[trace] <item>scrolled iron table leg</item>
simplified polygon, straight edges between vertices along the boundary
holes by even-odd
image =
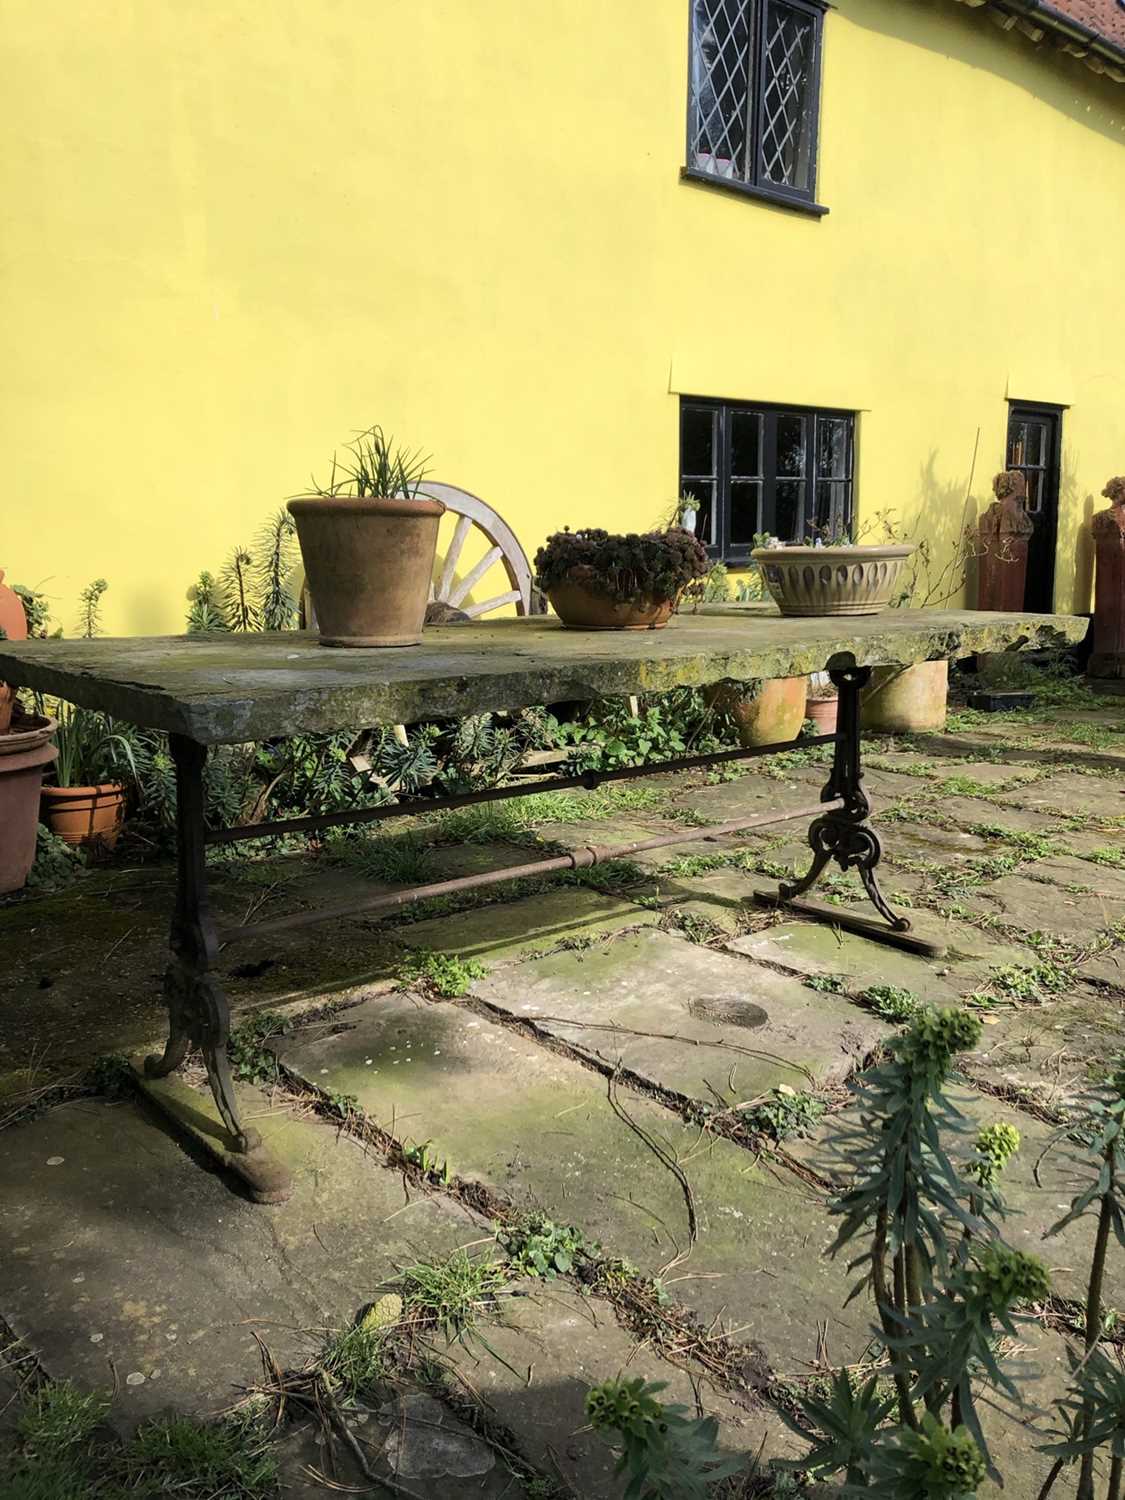
[[[165,1078],[182,1064],[193,1044],[201,1049],[218,1115],[227,1137],[219,1142],[205,1137],[202,1142],[246,1181],[253,1196],[261,1202],[282,1202],[291,1192],[288,1173],[263,1146],[259,1132],[242,1125],[227,1054],[230,1025],[229,1004],[213,968],[219,952],[208,896],[205,854],[206,838],[204,772],[207,748],[186,736],[170,735],[170,749],[176,772],[177,884],[170,942],[173,956],[164,977],[164,995],[169,1011],[169,1037],[162,1055],[145,1058],[144,1075],[149,1079]],[[148,1096],[181,1127],[184,1123],[171,1098],[151,1089]]]
[[[780,883],[775,898],[759,892],[759,900],[779,902],[822,918],[830,916],[841,925],[894,944],[897,935],[910,933],[911,922],[893,910],[879,886],[876,870],[882,855],[881,840],[869,823],[870,805],[862,787],[859,693],[871,676],[869,667],[832,668],[828,675],[839,691],[837,737],[831,771],[820,800],[843,803],[813,820],[807,834],[813,858],[810,868],[800,879]],[[844,871],[856,869],[870,901],[888,926],[850,914],[834,913],[798,900],[813,887],[833,860]],[[919,938],[903,939],[901,945],[928,952],[940,952],[940,946]]]

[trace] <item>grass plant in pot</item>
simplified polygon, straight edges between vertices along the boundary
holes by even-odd
[[[566,628],[609,630],[664,628],[684,588],[707,574],[710,564],[704,547],[684,529],[675,527],[655,533],[615,535],[597,528],[554,533],[535,555],[536,581]]]
[[[116,844],[124,819],[128,781],[136,782],[137,766],[133,742],[103,713],[60,701],[57,707],[58,720],[54,738],[57,751],[54,784],[42,787],[42,816],[50,831],[72,846],[93,846],[108,850]]]
[[[345,448],[346,459],[334,455],[329,484],[287,502],[295,523],[322,645],[338,647],[399,647],[420,644],[444,504],[421,493],[427,461],[399,446],[375,425],[360,434]]]

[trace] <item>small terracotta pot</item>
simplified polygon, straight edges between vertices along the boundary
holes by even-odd
[[[756,694],[748,697],[740,684],[729,682],[716,684],[704,690],[704,696],[709,703],[730,713],[737,725],[740,743],[747,748],[790,741],[798,737],[804,720],[807,694],[807,678],[802,676],[764,681]]]
[[[57,757],[57,750],[48,741],[56,726],[54,719],[40,719],[32,728],[0,735],[0,894],[22,889],[35,856],[41,785],[44,773]]]
[[[10,731],[14,700],[14,689],[9,685],[0,681],[0,735],[7,735]]]
[[[126,796],[125,787],[119,783],[107,783],[96,786],[42,787],[42,809],[43,819],[52,832],[72,846],[95,845],[108,851],[116,845],[124,819]]]
[[[822,735],[834,734],[837,728],[838,708],[838,695],[834,695],[829,698],[818,698],[808,697],[805,710],[805,717],[815,725],[817,734]]]
[[[577,569],[571,577],[546,591],[549,602],[566,628],[596,630],[648,630],[665,628],[673,612],[676,600],[640,600],[625,602],[618,601],[586,584]]]
[[[0,630],[3,634],[0,638],[17,641],[26,639],[28,634],[25,610],[20,596],[11,588],[4,584],[4,570],[0,568]],[[8,734],[10,728],[14,691],[8,684],[0,682],[0,735]]]
[[[948,661],[942,660],[925,662],[907,667],[882,666],[873,668],[869,684],[861,690],[861,726],[866,731],[889,733],[909,733],[943,729],[945,725],[948,689]]]
[[[446,508],[441,501],[422,496],[413,499],[330,496],[293,498],[287,507],[295,522],[322,645],[338,647],[394,647],[420,644],[432,578],[440,520]]]

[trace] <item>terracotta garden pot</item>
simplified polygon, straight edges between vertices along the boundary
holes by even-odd
[[[904,560],[915,550],[914,544],[897,545],[760,548],[750,554],[760,567],[767,586],[781,613],[788,616],[853,616],[878,614],[890,605]]]
[[[825,698],[814,698],[810,696],[806,701],[805,717],[813,723],[818,735],[827,735],[836,733],[838,713],[838,695]]]
[[[55,727],[55,720],[41,718],[30,728],[0,736],[0,894],[22,889],[35,857],[41,786],[44,773],[55,760],[58,752],[49,741]]]
[[[444,504],[428,497],[387,499],[318,496],[297,498],[287,503],[295,523],[322,645],[341,647],[384,647],[417,645],[421,640]]]
[[[42,807],[43,819],[51,831],[72,846],[94,845],[109,851],[115,846],[124,820],[126,789],[121,783],[107,783],[96,786],[42,787]]]
[[[569,628],[593,630],[635,630],[664,628],[673,612],[676,600],[641,600],[626,602],[617,601],[585,583],[576,571],[571,577],[546,591],[549,602],[564,625]]]
[[[861,725],[864,730],[885,733],[907,733],[944,729],[948,690],[948,661],[940,660],[904,667],[883,666],[874,668],[868,685],[861,690]]]
[[[807,678],[803,676],[763,681],[757,692],[748,693],[742,684],[732,682],[720,683],[704,690],[705,699],[714,706],[730,713],[737,725],[740,743],[745,748],[790,741],[797,737],[804,721],[808,686]]]
[[[15,591],[3,583],[4,570],[0,569],[0,635],[0,639],[23,640],[27,638],[27,623],[23,602]],[[10,728],[14,691],[8,684],[0,682],[0,735],[6,735]]]

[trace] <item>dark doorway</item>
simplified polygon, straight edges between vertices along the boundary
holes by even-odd
[[[1053,612],[1060,477],[1061,427],[1062,408],[1032,403],[1010,402],[1007,442],[1007,468],[1021,471],[1027,483],[1027,511],[1035,527],[1029,546],[1024,608],[1036,612]]]

